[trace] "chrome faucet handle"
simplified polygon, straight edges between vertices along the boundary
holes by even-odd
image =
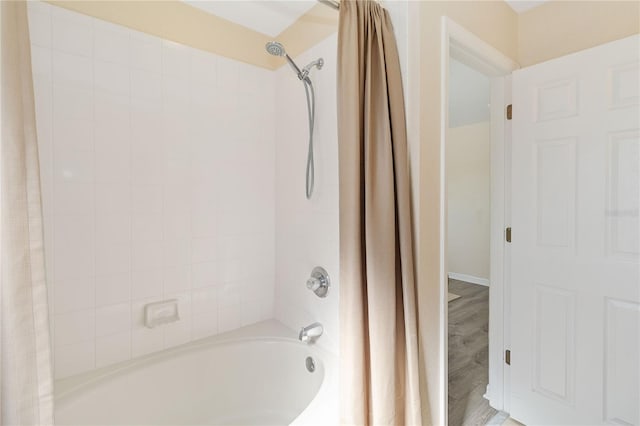
[[[307,288],[315,292],[318,289],[322,286],[322,282],[318,279],[313,277],[311,277],[307,280],[306,284]]]
[[[311,277],[307,280],[306,284],[307,288],[314,292],[317,296],[322,298],[326,297],[330,286],[330,280],[329,276],[327,272],[324,268],[320,267],[315,267],[312,272]]]

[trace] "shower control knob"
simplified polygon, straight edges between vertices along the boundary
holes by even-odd
[[[328,290],[330,286],[330,280],[329,276],[327,272],[324,268],[320,267],[315,267],[311,273],[311,277],[307,280],[306,284],[307,288],[314,292],[317,296],[323,298],[327,296]]]
[[[321,283],[319,279],[313,278],[309,278],[307,281],[307,288],[315,292],[317,289],[321,287]]]

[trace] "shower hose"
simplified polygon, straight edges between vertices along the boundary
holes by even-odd
[[[309,134],[308,149],[306,169],[306,198],[310,199],[313,193],[314,187],[314,159],[313,140],[313,136],[315,117],[315,95],[313,86],[311,81],[307,76],[302,80],[304,84],[307,103],[308,115]]]

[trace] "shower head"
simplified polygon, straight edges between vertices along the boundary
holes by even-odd
[[[275,56],[285,56],[286,52],[283,45],[280,43],[275,41],[271,41],[271,42],[266,43],[265,47],[267,52],[272,55]]]
[[[280,43],[275,41],[271,41],[265,44],[265,48],[268,53],[274,56],[284,56],[291,67],[295,71],[298,76],[298,78],[302,80],[305,76],[300,69],[290,57],[286,52],[284,46]]]

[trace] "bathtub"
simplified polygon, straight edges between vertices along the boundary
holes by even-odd
[[[56,382],[55,401],[55,421],[57,425],[312,425],[338,424],[336,381],[336,362],[334,356],[315,346],[303,344],[291,337],[296,333],[273,320],[229,333],[204,339],[161,352]],[[307,357],[312,357],[314,368],[309,372]]]

